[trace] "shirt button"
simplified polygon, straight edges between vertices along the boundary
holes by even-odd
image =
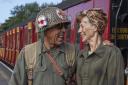
[[[85,74],[81,76],[82,79],[87,80],[88,80],[88,76],[89,75]]]
[[[84,76],[84,79],[88,80],[88,75],[86,73]]]

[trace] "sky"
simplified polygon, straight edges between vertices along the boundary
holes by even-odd
[[[0,23],[4,23],[6,19],[9,19],[7,18],[11,16],[11,9],[12,11],[14,7],[18,5],[18,6],[22,5],[26,5],[24,4],[29,3],[36,2],[40,5],[44,3],[49,3],[53,2],[55,4],[62,2],[62,0],[0,0]]]

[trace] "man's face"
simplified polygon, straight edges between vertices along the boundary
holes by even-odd
[[[89,40],[93,37],[95,32],[96,32],[96,30],[95,26],[90,23],[88,18],[87,17],[83,17],[82,21],[81,19],[80,27],[78,31],[80,34],[82,38],[82,41],[85,42]]]
[[[49,43],[50,44],[55,45],[59,45],[63,43],[64,41],[64,35],[66,30],[65,30],[67,25],[65,24],[61,24],[63,23],[59,24],[58,24],[51,28],[49,28],[49,29],[45,31],[45,36],[47,39]]]

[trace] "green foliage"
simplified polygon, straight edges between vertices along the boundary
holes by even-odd
[[[39,11],[41,8],[49,6],[53,6],[54,4],[53,3],[49,4],[45,3],[40,6],[39,7],[38,3],[34,2],[33,3],[29,3],[24,5],[16,6],[12,9],[14,10],[11,10],[11,13],[12,17],[10,17],[4,22],[6,23],[3,23],[0,27],[0,31],[5,31],[3,30],[11,29],[11,28],[16,26],[16,25],[24,22],[28,20],[29,19],[31,19],[36,16],[36,15]]]

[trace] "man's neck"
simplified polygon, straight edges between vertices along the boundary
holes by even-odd
[[[50,43],[47,39],[48,38],[44,38],[44,47],[45,45],[46,49],[50,49],[55,47],[55,45]]]

